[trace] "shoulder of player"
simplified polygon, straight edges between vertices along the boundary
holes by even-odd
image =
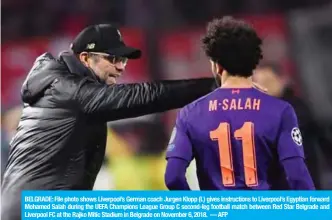
[[[199,105],[203,102],[207,100],[212,94],[216,92],[216,90],[213,91],[207,94],[206,95],[199,98],[183,107],[180,111],[180,113],[183,117],[187,117],[189,114],[193,114],[195,113],[195,109],[198,108]]]
[[[277,112],[281,115],[285,113],[286,112],[290,111],[294,111],[294,109],[292,105],[288,102],[287,101],[282,99],[268,94],[259,90],[256,90],[260,97],[267,101],[269,104],[269,108],[273,108],[278,110]]]
[[[279,98],[273,97],[271,98],[275,99],[275,102],[279,104],[277,105],[281,107],[279,107],[281,110],[281,112],[284,112],[288,110],[292,110],[292,111],[294,110],[292,105],[288,102]]]
[[[294,109],[292,105],[286,101],[279,99],[275,97],[271,97],[279,104],[273,105],[274,106],[278,109],[279,114],[278,114],[281,121],[285,119],[285,117],[287,118],[294,113],[295,113]]]
[[[283,100],[280,98],[270,95],[264,91],[260,90],[256,88],[255,87],[255,91],[262,97],[267,100],[269,100],[276,105],[281,106],[279,107],[286,106],[284,107],[288,106],[292,106],[287,101]]]
[[[282,108],[280,112],[281,112],[281,114],[293,112],[295,113],[295,110],[291,104],[286,101],[281,100],[279,101],[282,101]]]

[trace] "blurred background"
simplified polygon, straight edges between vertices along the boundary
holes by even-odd
[[[21,112],[20,86],[36,57],[47,51],[56,56],[63,50],[67,50],[75,35],[87,25],[99,23],[112,23],[118,25],[127,44],[141,48],[143,52],[143,59],[130,61],[121,82],[126,83],[168,79],[193,78],[211,76],[209,64],[200,47],[200,39],[205,30],[206,23],[213,18],[228,15],[244,19],[252,23],[264,41],[263,49],[264,59],[255,72],[254,79],[269,89],[270,94],[289,101],[294,107],[299,119],[300,128],[304,137],[304,144],[308,166],[318,189],[332,189],[332,86],[328,85],[332,82],[332,5],[331,0],[169,0],[7,0],[2,0],[1,5],[2,18],[1,29],[1,171],[5,166],[9,149],[8,143],[15,132]],[[98,177],[95,189],[121,189],[152,190],[165,189],[163,178],[166,162],[164,158],[165,151],[175,120],[177,110],[164,113],[109,123],[108,144],[104,165]],[[194,162],[188,171],[188,179],[192,188],[197,189]]]

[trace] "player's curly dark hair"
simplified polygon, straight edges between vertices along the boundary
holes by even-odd
[[[213,61],[219,64],[231,75],[236,75],[244,77],[248,77],[251,76],[253,71],[263,57],[261,47],[262,41],[252,26],[242,20],[238,20],[231,17],[224,17],[220,19],[215,19],[208,24],[206,35],[202,38],[203,48],[207,56]]]

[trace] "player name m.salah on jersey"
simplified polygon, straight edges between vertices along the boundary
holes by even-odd
[[[220,100],[214,99],[209,101],[209,105],[208,106],[209,111],[215,111],[219,109],[219,105],[221,108],[221,109],[225,111],[230,110],[254,110],[259,111],[260,109],[261,100],[262,99],[246,97],[248,98],[230,98],[232,99],[227,98]]]

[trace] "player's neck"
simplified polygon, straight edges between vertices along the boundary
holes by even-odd
[[[253,87],[253,84],[250,78],[248,77],[249,78],[239,77],[229,76],[222,79],[222,83],[221,88],[249,88]]]

